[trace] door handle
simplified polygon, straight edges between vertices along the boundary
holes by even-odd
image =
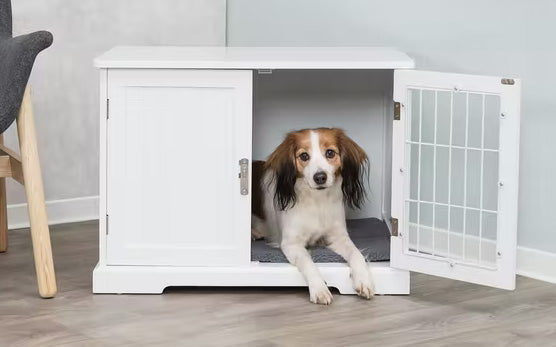
[[[248,195],[249,193],[249,188],[248,190],[249,182],[249,172],[248,170],[249,160],[245,158],[242,158],[239,162],[240,168],[240,172],[239,176],[240,180],[240,191],[241,195]]]

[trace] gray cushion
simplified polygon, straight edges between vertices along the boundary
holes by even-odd
[[[361,219],[347,220],[348,233],[358,249],[360,249],[367,261],[386,261],[390,259],[390,233],[388,228],[384,221],[374,218]],[[288,261],[280,249],[272,247],[266,244],[264,240],[252,241],[251,252],[251,257],[252,261],[256,261],[270,263],[287,263]],[[310,249],[310,251],[313,261],[317,263],[340,263],[345,262],[343,258],[329,249],[322,247]]]
[[[12,123],[15,119],[19,110],[27,83],[37,54],[52,44],[53,38],[51,33],[46,31],[41,31],[16,37],[12,37],[12,31],[11,4],[10,0],[0,0],[0,133],[3,133]]]

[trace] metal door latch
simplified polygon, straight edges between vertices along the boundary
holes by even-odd
[[[239,161],[240,168],[240,172],[239,176],[240,180],[240,191],[241,195],[248,195],[249,192],[248,187],[249,183],[248,168],[249,160],[245,158],[244,158]]]

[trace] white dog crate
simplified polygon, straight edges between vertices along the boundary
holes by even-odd
[[[341,127],[370,155],[369,201],[359,211],[348,211],[348,219],[371,218],[387,226],[386,245],[390,240],[389,261],[369,262],[378,294],[409,294],[409,270],[509,289],[514,288],[515,278],[520,108],[520,81],[515,79],[416,71],[413,60],[398,50],[379,48],[270,48],[116,47],[94,61],[100,72],[100,256],[92,277],[94,293],[161,293],[167,286],[306,286],[304,279],[295,267],[288,264],[255,260],[250,234],[251,212],[251,175],[245,188],[240,183],[241,160],[264,160],[289,131],[309,127]],[[347,265],[340,261],[317,264],[327,284],[343,293],[353,293]]]

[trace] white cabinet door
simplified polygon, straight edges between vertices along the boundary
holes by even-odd
[[[250,233],[251,195],[249,190],[240,193],[240,159],[251,160],[252,136],[252,72],[248,70],[227,70],[117,69],[108,71],[109,116],[107,130],[108,137],[107,194],[108,233],[107,238],[107,265],[234,266],[248,264],[250,260]]]
[[[395,71],[394,101],[400,104],[399,120],[394,120],[393,147],[392,216],[398,219],[398,236],[392,236],[391,263],[393,267],[512,290],[515,286],[520,110],[520,80],[408,70],[410,71]]]

